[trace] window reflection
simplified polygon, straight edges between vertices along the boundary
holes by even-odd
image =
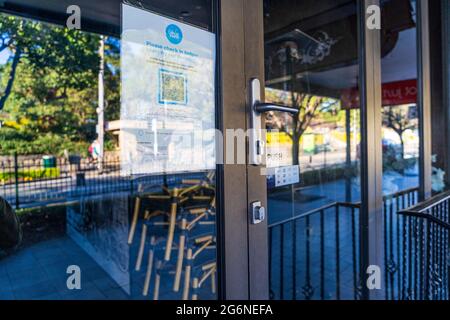
[[[273,175],[268,178],[269,197],[274,199],[269,205],[274,204],[279,209],[273,209],[269,219],[276,221],[337,201],[359,201],[359,143],[360,137],[358,75],[357,57],[356,8],[351,5],[345,10],[340,10],[329,3],[319,7],[307,0],[287,13],[286,21],[281,19],[280,14],[289,8],[288,1],[284,4],[272,1],[266,1],[265,42],[266,89],[265,94],[266,101],[285,104],[300,109],[297,117],[273,112],[266,115],[266,124],[268,131],[268,167],[299,165],[300,174],[299,183],[289,187],[279,188],[275,185]],[[286,201],[291,200],[294,206],[288,205],[282,210],[277,206],[279,193],[286,193]],[[308,24],[308,17],[302,17],[303,13],[318,9],[319,14],[314,24]],[[334,10],[341,18],[330,21],[324,13],[326,8]]]
[[[123,174],[121,170],[120,141],[120,60],[121,40],[113,36],[68,29],[40,21],[39,11],[47,8],[16,7],[8,0],[7,10],[24,10],[39,21],[1,13],[0,36],[6,45],[0,48],[0,142],[0,299],[160,299],[217,299],[215,170],[172,174],[157,173],[150,175]],[[189,9],[183,13],[185,20],[211,30],[211,1],[187,2],[183,4]],[[105,91],[105,138],[102,151],[96,131],[99,76],[103,76]],[[110,23],[119,16],[119,5],[107,8],[116,12],[98,23]],[[166,12],[172,8],[168,2],[146,1]],[[98,19],[98,8],[93,3],[88,17]],[[104,74],[99,74],[100,53],[103,57]],[[207,105],[208,113],[214,113],[214,105]],[[183,19],[178,12],[170,12],[177,18]],[[14,80],[9,87],[8,80],[12,74]],[[97,28],[96,32],[110,32]],[[40,46],[34,45],[37,38]]]
[[[270,284],[271,299],[358,299],[360,290],[359,278],[359,240],[360,160],[360,122],[357,15],[357,5],[355,1],[315,1],[265,0],[265,45],[266,101],[284,104],[299,109],[299,114],[292,116],[281,113],[266,114],[267,139],[268,193]]]
[[[417,58],[416,1],[404,0],[391,0],[383,2],[382,11],[383,18],[382,39],[382,58],[381,62],[382,82],[382,108],[383,186],[384,194],[391,195],[404,190],[414,188],[419,185],[419,122],[417,106]]]

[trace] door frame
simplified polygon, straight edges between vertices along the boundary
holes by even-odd
[[[269,299],[269,283],[268,228],[267,219],[260,224],[252,225],[249,218],[251,202],[261,201],[263,206],[267,207],[267,195],[266,178],[261,172],[262,166],[249,165],[248,160],[246,165],[226,164],[219,167],[220,178],[219,187],[221,212],[219,234],[223,244],[218,256],[221,267],[222,299]],[[381,73],[380,30],[366,28],[366,20],[369,16],[368,6],[380,4],[380,0],[358,0],[358,21],[361,118],[361,198],[362,202],[360,232],[361,230],[360,256],[361,270],[367,270],[368,265],[376,265],[381,268],[383,277],[384,257],[384,227],[382,181],[382,159],[381,108]],[[219,9],[220,13],[218,33],[220,40],[218,55],[220,67],[220,123],[218,127],[224,132],[228,129],[248,129],[251,125],[249,115],[251,111],[249,85],[251,79],[256,78],[261,80],[263,94],[264,74],[264,41],[263,0],[219,0]],[[417,0],[418,68],[418,104],[420,124],[420,189],[421,199],[427,199],[431,194],[431,133],[430,96],[430,69],[428,0]],[[384,290],[369,290],[363,284],[362,299],[384,299]],[[361,271],[361,283],[366,284],[366,271]],[[228,145],[224,136],[224,145]]]
[[[222,244],[222,251],[218,253],[221,267],[221,298],[231,300],[242,299],[263,300],[268,299],[268,264],[262,261],[268,261],[267,228],[267,221],[256,226],[249,223],[249,203],[258,200],[265,206],[267,202],[266,197],[265,176],[260,176],[260,167],[246,164],[226,164],[219,166],[220,180],[219,190],[221,214],[219,218],[219,233]],[[248,114],[250,110],[248,103],[249,97],[248,85],[251,78],[262,78],[264,74],[263,45],[263,19],[262,12],[263,4],[262,0],[219,0],[220,15],[218,33],[220,40],[220,47],[218,51],[221,96],[220,101],[221,108],[219,128],[222,133],[230,129],[242,129],[246,131],[250,126]],[[228,145],[227,136],[223,134],[224,140],[223,147]],[[226,155],[225,147],[222,154]]]

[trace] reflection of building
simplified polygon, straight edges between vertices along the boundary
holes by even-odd
[[[114,121],[109,121],[105,123],[105,131],[110,133],[113,135],[115,142],[116,145],[120,147],[119,142],[120,144],[120,137],[119,139],[121,124],[120,120],[116,120]]]

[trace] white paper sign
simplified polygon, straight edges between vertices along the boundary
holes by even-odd
[[[215,49],[216,41],[213,33],[127,5],[122,4],[122,37],[121,60],[122,92],[121,117],[121,133],[120,138],[122,162],[122,173],[129,174],[167,173],[215,169]]]
[[[294,165],[292,166],[287,166],[275,168],[275,186],[277,187],[295,184],[299,182],[299,167],[298,165]]]

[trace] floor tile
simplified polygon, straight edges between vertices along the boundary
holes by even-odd
[[[9,277],[11,284],[12,288],[18,288],[33,285],[42,281],[47,280],[47,275],[44,270],[40,265],[35,265],[34,267],[24,270],[18,270],[16,271],[8,270]]]
[[[107,299],[116,300],[128,300],[130,299],[129,295],[125,293],[122,289],[114,288],[116,289],[110,289],[103,292]]]
[[[9,291],[1,291],[0,289],[0,300],[14,300],[15,298],[14,293],[11,291],[13,290]]]
[[[20,300],[27,299],[34,299],[50,295],[56,293],[56,289],[50,281],[43,281],[45,282],[40,282],[32,285],[20,288],[13,289],[14,294],[15,298]]]
[[[68,290],[68,289],[59,292],[64,300],[105,300],[106,296],[91,283],[89,283],[81,286],[83,287],[79,290]]]

